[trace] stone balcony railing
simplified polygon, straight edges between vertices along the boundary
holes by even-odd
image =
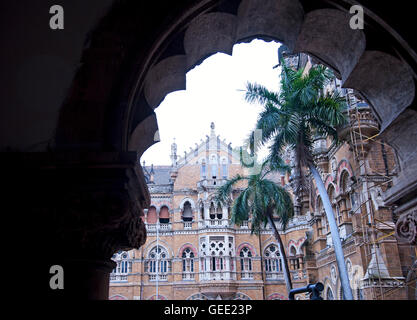
[[[172,224],[170,223],[160,223],[159,226],[159,230],[157,231],[162,232],[171,231],[172,229]],[[156,232],[158,227],[158,224],[150,224],[146,223],[146,227],[147,231],[152,232]]]
[[[191,221],[185,221],[187,222],[183,222],[183,225],[184,229],[192,229],[193,222]]]
[[[201,272],[200,275],[200,279],[201,281],[220,280],[236,280],[236,273],[229,271],[207,271],[205,272]]]
[[[110,276],[110,281],[125,281],[129,280],[127,278],[127,274],[115,274],[111,273]]]
[[[243,272],[241,272],[241,279],[244,280],[252,280],[253,278],[253,272],[247,271]]]
[[[168,274],[158,274],[160,275],[154,274],[149,274],[149,281],[157,281],[155,280],[162,281],[167,281],[168,277]],[[157,278],[158,275],[158,280]]]
[[[283,272],[266,272],[265,274],[266,280],[284,280],[284,276]]]
[[[203,221],[199,221],[199,228],[215,228],[226,227],[231,225],[229,219],[206,219]]]
[[[191,272],[183,272],[182,275],[182,280],[195,280],[195,274]]]

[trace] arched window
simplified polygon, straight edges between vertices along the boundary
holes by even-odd
[[[211,178],[214,179],[216,179],[218,175],[218,164],[217,159],[215,155],[212,155],[210,159],[211,174]]]
[[[206,162],[203,158],[201,165],[201,179],[206,179],[207,177],[207,167]]]
[[[319,237],[326,234],[327,232],[327,222],[326,215],[323,208],[323,204],[320,196],[318,196],[317,201],[316,209],[316,213],[319,217],[317,220],[317,236]]]
[[[113,270],[110,276],[110,280],[113,281],[127,281],[127,275],[132,272],[132,262],[129,258],[129,256],[127,252],[122,251],[113,255],[112,260],[116,262],[116,266]]]
[[[187,200],[184,204],[183,208],[182,217],[183,221],[192,221],[193,219],[193,215],[191,203],[188,201]]]
[[[330,201],[332,205],[332,210],[335,217],[337,221],[337,223],[341,223],[341,216],[339,208],[336,202],[335,195],[335,189],[333,185],[330,185],[328,189],[328,193]]]
[[[204,214],[204,207],[205,206],[201,205],[200,210],[200,214],[201,220],[204,220],[205,219]]]
[[[297,253],[295,247],[291,245],[289,253],[290,255],[290,262],[291,268],[292,270],[296,270],[300,269],[300,261],[298,256],[297,258]]]
[[[211,220],[215,219],[216,215],[216,210],[214,206],[214,204],[215,203],[211,202],[209,210],[209,215],[210,219],[213,219]]]
[[[266,277],[268,279],[275,279],[279,277],[278,273],[281,273],[282,269],[282,264],[278,248],[276,245],[272,244],[266,248],[264,252]]]
[[[240,250],[239,257],[240,255],[241,274],[241,278],[244,279],[251,279],[253,278],[252,267],[252,253],[248,247],[244,247]]]
[[[219,205],[216,209],[216,215],[217,219],[221,219],[223,218],[223,214],[222,207]]]
[[[227,159],[223,159],[222,162],[222,177],[223,179],[227,179],[228,177],[228,170]]]
[[[346,210],[350,211],[351,210],[355,210],[356,202],[356,194],[354,193],[352,194],[351,192],[349,183],[350,179],[349,173],[345,170],[342,174],[341,179],[340,181],[341,185],[340,187],[342,192],[345,197],[346,201],[345,202]]]
[[[160,223],[169,223],[170,219],[169,215],[169,211],[168,207],[164,206],[160,209],[159,219]]]
[[[215,164],[211,164],[211,171],[212,179],[216,179],[217,177],[217,164],[213,163]]]
[[[152,281],[156,280],[157,275],[159,276],[159,280],[167,280],[167,275],[171,270],[171,262],[168,254],[166,250],[161,246],[156,246],[148,253],[148,258],[145,262],[145,272],[149,274],[149,279]]]
[[[150,224],[156,224],[157,222],[157,217],[156,208],[153,206],[152,206],[148,209],[147,218],[147,223]]]
[[[190,280],[194,279],[194,255],[193,251],[189,248],[185,248],[182,253],[182,276],[183,280]]]

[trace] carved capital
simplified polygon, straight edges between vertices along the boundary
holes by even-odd
[[[410,212],[402,214],[398,220],[395,228],[396,236],[399,241],[406,242],[413,245],[417,244],[417,210],[415,210]]]

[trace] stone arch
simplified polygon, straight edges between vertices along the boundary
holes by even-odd
[[[115,294],[111,296],[110,295],[109,300],[129,300],[126,297],[120,294]]]
[[[159,218],[160,222],[165,223],[169,222],[171,217],[169,208],[168,206],[164,204],[165,205],[161,205],[159,212]]]
[[[120,4],[111,9],[105,18],[124,22],[105,25],[106,19],[90,34],[90,39],[98,39],[107,33],[113,35],[106,41],[90,41],[89,51],[104,45],[108,47],[119,45],[115,51],[105,57],[104,61],[121,61],[120,56],[125,59],[115,69],[125,67],[123,80],[112,96],[120,100],[113,112],[116,125],[104,125],[105,117],[97,117],[92,123],[78,124],[80,135],[73,135],[71,130],[73,113],[72,103],[77,103],[76,99],[67,99],[65,111],[61,112],[57,133],[57,144],[69,144],[81,141],[91,127],[107,129],[107,136],[116,135],[107,142],[122,150],[133,150],[142,152],[153,140],[145,141],[149,135],[154,136],[156,127],[153,110],[169,92],[186,89],[185,73],[206,57],[216,52],[224,52],[230,54],[233,44],[256,38],[281,41],[292,51],[308,53],[335,70],[341,77],[344,87],[354,88],[368,100],[381,124],[383,132],[411,103],[415,95],[414,77],[416,73],[412,66],[416,61],[416,54],[398,33],[364,5],[366,23],[371,27],[360,30],[349,29],[349,4],[340,5],[338,1],[329,1],[325,9],[315,4],[308,6],[297,0],[243,0],[227,10],[223,9],[220,1],[200,2],[194,4],[175,17],[170,25],[159,28],[147,37],[157,39],[151,44],[147,44],[146,50],[137,49],[140,38],[134,36],[136,29],[119,27],[122,25],[136,25],[134,14],[126,14],[137,11],[133,1]],[[392,39],[397,50],[392,50],[391,43],[381,47],[381,51],[367,50],[368,38],[380,36],[366,32],[375,28]],[[96,63],[94,59],[87,59],[80,70],[84,71]],[[146,119],[147,127],[155,127],[148,133],[141,135],[145,130],[139,126]],[[411,112],[413,118],[417,117],[417,112]],[[104,109],[111,105],[102,103]],[[114,81],[114,77],[108,77],[108,81]],[[74,86],[76,91],[83,87]]]
[[[335,180],[337,184],[337,185],[341,186],[341,182],[342,174],[345,172],[347,172],[349,176],[350,177],[354,176],[354,172],[352,167],[349,161],[345,158],[344,158],[338,163],[337,168],[337,176]]]
[[[235,295],[234,299],[232,300],[252,300],[247,294],[239,292],[238,291]]]
[[[345,186],[347,183],[346,179],[348,179],[352,177],[352,176],[348,170],[346,169],[342,169],[339,177],[338,184],[339,194],[341,194],[347,192],[347,187]]]
[[[323,182],[324,182],[324,184],[327,191],[328,189],[330,184],[334,183],[334,178],[332,174],[327,174]]]
[[[269,295],[266,300],[288,300],[288,298],[283,295],[279,293],[273,293]]]
[[[349,27],[350,14],[347,10],[331,9],[324,9],[314,10],[305,14],[302,5],[297,1],[282,0],[278,1],[267,0],[262,2],[254,0],[246,0],[241,2],[237,11],[237,17],[232,14],[220,12],[212,12],[203,14],[196,17],[190,22],[183,38],[185,54],[173,56],[161,61],[149,71],[146,83],[154,83],[156,78],[160,81],[154,86],[147,85],[146,96],[150,105],[155,107],[172,87],[171,91],[185,89],[185,72],[193,67],[209,56],[217,52],[232,53],[232,47],[236,43],[256,38],[271,39],[281,41],[295,52],[304,52],[313,56],[323,63],[335,70],[346,86],[346,80],[353,84],[358,80],[350,74],[361,73],[360,62],[368,56],[372,56],[371,60],[386,60],[388,65],[398,66],[395,70],[397,74],[404,72],[408,75],[402,78],[407,92],[403,95],[399,89],[394,88],[390,92],[403,97],[400,107],[402,112],[402,105],[410,105],[414,97],[414,85],[411,72],[394,58],[383,52],[378,52],[381,56],[376,55],[372,52],[366,50],[366,36],[362,30],[354,30]]]
[[[178,253],[177,257],[181,257],[182,255],[183,250],[187,249],[185,248],[190,248],[194,254],[195,258],[199,257],[198,256],[198,251],[193,244],[189,243],[186,243],[182,245],[178,251]]]
[[[294,247],[296,254],[302,254],[301,249],[302,245],[303,245],[307,238],[306,237],[302,237],[295,241],[294,239],[290,239],[288,243],[288,252],[290,252],[290,248],[293,247]]]
[[[181,202],[179,206],[180,210],[183,210],[184,208],[184,204],[188,201],[191,205],[192,210],[195,211],[196,209],[195,203],[193,199],[189,197],[185,197],[187,198],[184,198]]]
[[[319,212],[321,207],[322,210],[323,209],[323,205],[321,197],[319,193],[317,191],[316,195],[317,194],[315,201],[315,210]]]
[[[338,72],[343,82],[346,80],[354,68],[365,51],[366,43],[365,35],[362,30],[354,30],[350,28],[349,21],[351,17],[347,12],[343,12],[335,9],[322,9],[312,11],[307,14],[303,23],[302,28],[297,40],[295,52],[305,52],[317,58],[323,63]]]
[[[337,193],[337,188],[336,190],[337,185],[333,182],[329,182],[326,187],[326,190],[330,198],[331,203],[333,199],[332,200],[330,192],[331,193],[333,193],[333,198],[335,198]]]
[[[125,151],[140,151],[144,149],[139,143],[155,133],[151,130],[140,137],[132,138],[132,134],[142,122],[154,113],[144,94],[145,79],[148,79],[147,90],[149,99],[153,99],[153,105],[157,105],[160,98],[172,88],[180,88],[186,69],[186,57],[181,45],[185,29],[194,19],[208,12],[220,11],[222,3],[215,1],[199,1],[186,8],[182,4],[179,10],[172,14],[171,24],[150,19],[149,23],[137,18],[139,1],[117,1],[93,31],[82,55],[80,67],[60,112],[56,130],[54,147],[57,151],[68,150],[84,165],[91,160],[78,155],[85,151],[96,153],[91,159],[93,165],[105,163],[104,167],[112,167],[115,163],[120,167],[132,167],[137,157]],[[390,139],[400,155],[403,169],[408,170],[407,164],[415,169],[415,149],[405,142],[414,140],[416,130],[415,123],[417,115],[414,109],[407,108],[415,93],[414,83],[416,55],[398,33],[364,6],[367,19],[377,27],[371,32],[389,36],[392,41],[378,51],[365,51],[348,76],[351,65],[341,63],[338,56],[328,58],[329,52],[320,52],[315,54],[338,68],[346,86],[357,89],[370,103],[381,124],[383,133]],[[286,1],[279,2],[288,12],[281,18],[272,9],[263,14],[261,5],[245,11],[247,15],[239,14],[237,30],[245,24],[256,26],[258,30],[248,30],[249,36],[268,37],[265,30],[270,30],[269,25],[261,29],[261,22],[256,23],[250,20],[261,21],[256,16],[270,21],[277,20],[276,31],[287,46],[291,47],[291,41],[303,44],[301,50],[313,45],[306,39],[298,41],[303,29],[308,29],[303,24],[315,17],[308,13],[300,19],[300,28],[290,26],[290,21],[283,19],[296,16],[296,7],[314,12],[316,2],[303,7],[299,1],[293,0],[294,8]],[[123,236],[114,241],[117,245],[139,247],[146,236],[137,241],[130,240],[132,228],[120,229],[116,233]],[[343,5],[349,1],[329,1],[325,3],[331,6],[341,5],[341,11],[347,12]],[[166,67],[155,70],[154,66],[168,60]],[[145,186],[141,199],[144,203],[148,203]],[[84,220],[76,228],[89,228]],[[238,8],[242,13],[243,3],[257,3],[249,0],[242,3]],[[110,231],[103,241],[111,240]],[[271,19],[265,19],[268,12],[272,15]],[[350,43],[348,38],[339,43]],[[59,158],[58,152],[50,158]],[[116,153],[106,157],[106,152]],[[42,160],[39,168],[47,163]],[[161,12],[160,20],[166,20]],[[131,224],[135,229],[139,226]]]
[[[174,257],[174,253],[171,247],[166,241],[159,239],[159,246],[163,248],[168,254],[170,259]],[[157,240],[155,240],[151,242],[144,248],[144,256],[147,258],[151,250],[157,246]]]
[[[289,245],[288,252],[289,257],[292,257],[297,255],[298,251],[295,245],[294,244],[290,244],[292,245]]]
[[[196,293],[192,295],[187,298],[186,300],[209,300],[204,294],[200,293]]]
[[[241,249],[244,249],[242,248],[247,247],[251,252],[253,257],[257,256],[256,255],[256,251],[253,245],[248,242],[244,242],[242,243],[237,247],[236,252],[239,253]]]
[[[157,210],[156,206],[152,205],[151,205],[148,210],[147,212],[146,219],[147,223],[148,223],[152,224],[157,223],[158,215],[158,211],[160,210]]]

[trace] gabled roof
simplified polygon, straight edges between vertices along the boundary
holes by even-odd
[[[144,168],[143,166],[144,172],[144,174],[148,184],[152,184],[150,177],[153,172],[153,184],[159,184],[157,185],[168,184],[172,184],[171,180],[170,173],[172,169],[172,166],[145,166]]]

